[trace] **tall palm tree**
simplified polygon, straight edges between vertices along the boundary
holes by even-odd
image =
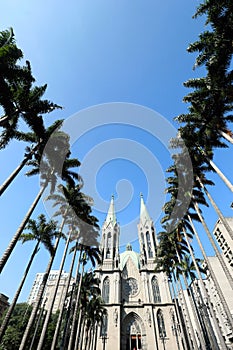
[[[211,266],[212,265],[208,263],[208,259],[200,239],[199,236],[192,223],[192,221],[190,221],[190,222],[192,226],[200,248],[209,272],[211,277],[213,280],[222,304],[223,306],[224,311],[227,317],[228,321],[232,328],[233,330],[233,323],[232,316],[223,293],[220,287],[214,272]],[[214,241],[213,246],[214,248],[215,246],[215,252],[223,269],[229,281],[232,279],[227,267],[225,271],[225,267],[226,265],[223,260],[221,255],[218,250]],[[198,207],[196,204],[196,209],[198,213],[200,219],[205,229],[209,239],[212,241],[213,239],[205,222],[203,217],[200,212]]]
[[[73,255],[70,267],[69,274],[66,284],[66,289],[65,287],[64,294],[65,296],[62,303],[60,310],[59,315],[56,326],[51,347],[51,350],[53,350],[55,349],[61,325],[62,319],[64,315],[64,311],[66,304],[67,299],[70,286],[71,279],[74,267],[75,260],[79,245],[78,238],[76,238],[75,245],[73,251]],[[72,301],[72,297],[71,295],[71,299]]]
[[[39,292],[38,293],[36,302],[33,306],[33,309],[31,314],[21,341],[20,348],[18,349],[22,350],[26,348],[30,332],[36,318],[39,308],[41,305],[42,300],[47,281],[51,270],[55,255],[57,251],[58,247],[61,237],[65,237],[62,234],[63,227],[65,222],[64,218],[60,226],[59,233],[58,237],[57,237],[53,247],[53,253],[51,256],[45,272],[43,278],[42,282],[39,288]]]
[[[80,297],[81,287],[84,283],[82,282],[83,278],[85,265],[86,265],[88,260],[90,260],[92,264],[92,266],[95,266],[96,260],[99,264],[101,260],[100,256],[100,252],[98,248],[81,244],[80,245],[80,253],[79,258],[78,265],[81,265],[81,271],[79,274],[79,269],[77,269],[77,274],[78,272],[79,276],[76,275],[77,291],[76,289],[75,298],[75,304],[73,318],[71,328],[70,337],[68,346],[68,350],[72,349],[72,345],[77,343],[77,336],[75,340],[75,326],[76,328],[78,310],[80,303]],[[86,279],[92,275],[90,275],[86,274]],[[94,291],[94,288],[92,288],[92,291]],[[88,235],[89,237],[89,232]],[[76,334],[78,333],[77,331]]]
[[[35,240],[37,241],[32,253],[30,259],[26,268],[22,279],[17,290],[9,308],[0,329],[0,342],[4,334],[6,329],[13,311],[23,287],[25,281],[34,259],[39,249],[41,242],[50,253],[52,256],[54,252],[52,241],[57,234],[57,230],[56,223],[51,220],[47,223],[45,216],[42,214],[38,216],[38,221],[30,219],[25,229],[29,230],[29,233],[25,233],[21,235],[21,239],[23,243],[28,241]]]
[[[86,201],[86,197],[80,190],[81,185],[75,186],[71,183],[66,187],[61,184],[58,188],[58,194],[51,195],[47,198],[55,200],[53,206],[60,205],[60,208],[56,215],[62,212],[66,211],[66,220],[70,222],[71,229],[67,240],[62,259],[56,284],[54,289],[53,298],[46,316],[38,346],[38,350],[42,348],[50,316],[52,312],[53,305],[55,301],[56,296],[56,292],[58,288],[61,274],[63,269],[71,237],[77,234],[83,241],[88,237],[82,237],[83,233],[87,234],[87,230],[82,230],[83,223],[80,220],[84,221],[84,225],[90,225],[91,222],[93,226],[89,230],[93,235],[92,239],[95,239],[97,233],[94,227],[94,225],[96,226],[97,219],[90,215],[91,209]],[[88,243],[91,243],[90,238]],[[87,247],[85,251],[88,251]],[[92,255],[90,258],[93,259]]]
[[[0,125],[3,129],[0,141],[0,148],[4,148],[13,138],[18,138],[17,126],[21,117],[28,127],[39,136],[40,133],[43,132],[43,123],[42,114],[49,113],[54,110],[61,107],[47,100],[43,100],[41,99],[45,92],[48,85],[40,86],[33,86],[35,80],[32,75],[30,63],[27,60],[25,66],[21,67],[16,62],[23,57],[23,52],[16,47],[13,31],[10,31],[4,31],[0,33],[0,81],[1,93],[0,104],[2,107],[4,112],[4,116],[0,118]]]
[[[53,133],[52,137],[51,146],[50,143],[44,158],[42,160],[38,159],[29,161],[30,166],[31,165],[35,167],[26,174],[30,176],[37,174],[41,174],[41,188],[15,234],[11,240],[0,261],[0,274],[18,241],[19,238],[32,214],[43,194],[49,183],[50,185],[50,191],[53,192],[54,191],[56,182],[59,176],[63,180],[69,181],[73,184],[74,179],[80,178],[78,174],[70,169],[69,167],[78,167],[81,163],[76,159],[69,159],[70,152],[69,149],[69,139],[67,135],[63,133],[59,132],[57,133]],[[63,161],[63,164],[60,162]]]
[[[32,144],[32,146],[28,146],[25,148],[25,152],[23,160],[20,163],[8,177],[3,183],[0,187],[0,197],[13,181],[19,173],[30,160],[34,157],[37,152],[37,157],[38,159],[41,155],[42,156],[44,148],[45,148],[46,144],[53,133],[60,127],[61,127],[62,121],[63,120],[56,120],[52,125],[47,128],[44,128],[43,133],[43,138],[40,131],[40,135],[33,132],[29,133],[17,132],[17,139],[21,140],[22,141],[28,142]]]
[[[38,350],[42,349],[46,334],[47,329],[54,304],[56,298],[56,294],[59,286],[60,280],[64,266],[67,253],[71,238],[73,234],[73,230],[71,228],[68,235],[68,236],[66,240],[65,248],[64,249],[62,259],[60,265],[59,271],[56,282],[54,288],[52,297],[51,302],[47,311],[45,319],[43,323],[43,325],[40,337],[38,344],[37,349]]]
[[[13,30],[11,27],[9,30],[1,31],[0,34],[0,89],[1,93],[0,100],[0,105],[2,106],[4,114],[0,119],[0,127],[5,127],[9,125],[14,128],[17,118],[17,111],[15,107],[14,100],[14,84],[18,79],[22,79],[27,77],[27,73],[24,68],[18,65],[18,61],[23,58],[23,53],[16,45]]]
[[[80,322],[77,326],[76,337],[75,339],[74,350],[77,350],[79,345],[81,324],[82,324],[82,327],[86,327],[86,346],[87,344],[88,332],[90,328],[91,324],[95,323],[95,316],[98,312],[102,314],[104,309],[102,305],[102,301],[100,297],[101,292],[99,286],[100,281],[99,280],[91,270],[90,272],[84,273],[81,284],[79,303],[80,308],[79,309],[79,314],[82,315],[79,319]],[[96,307],[96,310],[93,308]],[[82,323],[81,321],[82,318]]]
[[[205,322],[207,328],[207,332],[209,336],[209,340],[211,344],[212,348],[214,348],[218,349],[218,345],[217,341],[211,322],[210,317],[213,321],[215,330],[216,330],[220,344],[222,349],[227,349],[224,339],[220,330],[219,327],[212,304],[207,302],[209,299],[208,292],[204,283],[203,280],[201,273],[206,273],[206,271],[201,268],[199,264],[200,260],[195,258],[193,250],[189,242],[189,238],[186,232],[185,225],[183,227],[183,232],[189,251],[190,254],[192,258],[192,261],[195,267],[195,271],[197,272],[198,278],[198,282],[196,283],[200,283],[201,291],[200,291],[198,286],[198,293],[201,303],[201,307],[203,310],[203,314]],[[187,220],[192,219],[187,214],[186,218]],[[210,310],[210,314],[209,315],[208,309]],[[206,304],[206,303],[208,303],[208,308]],[[189,224],[188,227],[190,228]],[[192,230],[192,225],[191,228]],[[203,292],[203,297],[202,295]]]

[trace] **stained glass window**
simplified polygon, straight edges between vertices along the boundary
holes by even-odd
[[[102,296],[104,303],[109,303],[109,296],[110,282],[108,277],[107,276],[104,280],[103,285]]]
[[[154,276],[152,279],[152,287],[153,295],[154,303],[160,303],[161,301],[161,299],[159,287],[157,278]]]
[[[160,338],[164,338],[166,337],[166,333],[164,320],[162,311],[160,308],[157,313],[157,319],[159,334]]]

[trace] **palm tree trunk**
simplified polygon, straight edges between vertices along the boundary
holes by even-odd
[[[208,159],[209,158],[205,156],[205,158],[207,162],[214,170],[224,182],[229,189],[230,189],[232,193],[233,191],[233,186],[229,180],[227,178],[217,166],[212,160]]]
[[[87,349],[91,350],[91,346],[92,338],[93,334],[92,336],[92,326],[90,326],[87,334]]]
[[[40,326],[41,322],[43,323],[44,314],[46,301],[48,299],[45,299],[43,304],[42,308],[38,310],[38,316],[37,320],[35,319],[36,326],[35,327],[34,333],[32,338],[29,350],[32,350],[33,348],[34,343],[35,341],[39,326]]]
[[[95,333],[95,323],[94,323],[91,329],[90,336],[89,349],[92,350],[93,350],[94,341]]]
[[[77,283],[79,278],[79,284],[77,293],[76,298],[75,306],[72,323],[70,337],[69,341],[68,350],[70,350],[72,349],[72,345],[74,341],[75,331],[76,317],[78,309],[79,301],[79,296],[81,287],[84,265],[82,265],[82,272],[79,277],[79,271],[81,260],[82,254],[82,250],[83,248],[81,246],[78,263],[76,275],[75,280],[76,285]]]
[[[26,225],[31,216],[39,201],[42,196],[43,192],[44,192],[47,185],[47,181],[40,190],[34,201],[28,211],[26,215],[21,223],[19,227],[8,246],[3,255],[0,261],[0,273],[1,273],[13,250],[17,243],[20,236],[25,228]]]
[[[77,322],[76,337],[74,350],[78,349],[79,342],[80,340],[80,335],[81,329],[82,319],[83,313],[82,306],[79,311],[78,319]]]
[[[75,311],[74,315],[75,319],[78,311],[79,301],[80,292],[82,283],[82,279],[84,271],[84,265],[82,262],[82,270],[79,283],[76,299]],[[75,342],[74,350],[77,350],[78,349],[79,335],[79,330],[76,329],[76,333]]]
[[[9,308],[1,326],[0,333],[0,344],[3,337],[9,322],[11,316],[20,294],[27,276],[30,269],[35,256],[39,249],[40,242],[39,239],[32,253],[29,261],[24,273],[23,277],[17,290]]]
[[[208,259],[200,239],[198,234],[189,215],[188,216],[189,220],[193,230],[202,254],[204,258],[206,264],[211,278],[213,281],[222,304],[223,308],[224,311],[229,323],[232,330],[233,330],[233,322],[230,310],[229,309],[228,305],[224,296],[218,282],[213,270],[211,264],[209,264]],[[201,221],[203,221],[205,225],[206,227],[206,225],[197,205],[196,205],[198,212],[196,212],[200,214]]]
[[[177,323],[178,329],[181,335],[181,343],[184,350],[190,350],[189,346],[188,348],[187,340],[185,336],[182,322],[180,316],[180,310],[178,304],[178,291],[176,294],[175,292],[172,280],[169,277],[169,284],[170,294],[173,295],[174,302],[175,306],[176,316],[178,322]],[[175,325],[174,325],[175,327],[177,326]],[[179,344],[179,339],[178,342]]]
[[[71,263],[70,270],[69,274],[65,291],[65,297],[63,301],[62,305],[57,322],[55,332],[53,338],[52,344],[51,346],[51,350],[55,350],[55,348],[61,323],[64,311],[66,298],[68,294],[70,283],[72,275],[75,259],[76,257],[77,249],[75,249],[73,255]],[[77,243],[76,241],[76,245],[77,247]]]
[[[48,278],[55,256],[60,240],[60,236],[56,239],[54,247],[54,253],[51,257],[49,262],[45,273],[43,279],[37,298],[36,304],[34,306],[30,317],[25,331],[21,342],[19,350],[24,350],[26,347],[26,345],[30,331],[32,327],[38,310],[41,303],[44,292]],[[61,224],[60,231],[61,232],[62,232],[64,224],[65,224],[65,220],[64,218]]]
[[[200,327],[199,321],[198,320],[198,316],[201,317],[199,316],[201,315],[197,315],[198,310],[195,310],[195,306],[192,298],[190,295],[190,291],[186,277],[183,271],[182,270],[182,275],[183,279],[186,289],[187,293],[190,303],[191,308],[194,318],[197,328],[197,332],[199,336],[200,337],[198,337],[202,348],[208,349],[208,347],[205,347],[205,340],[203,336],[203,333]],[[181,263],[181,259],[179,254],[176,248],[176,254],[178,258],[179,263]]]
[[[199,178],[197,177],[198,180],[200,184],[210,201],[217,214],[221,220],[223,225],[224,225],[228,233],[232,240],[233,240],[233,232],[230,226],[220,210],[214,200],[210,194],[207,190],[206,188]]]
[[[228,141],[233,144],[233,138],[231,136],[224,132],[220,130],[219,132],[221,135],[223,137]]]
[[[93,349],[91,350],[96,350],[97,344],[98,331],[99,327],[98,329],[98,323],[97,321],[95,328],[94,342]]]
[[[205,230],[209,240],[215,252],[216,256],[219,260],[220,264],[222,268],[225,273],[230,285],[232,290],[233,290],[233,281],[231,273],[228,268],[223,258],[221,253],[220,253],[218,248],[212,236],[204,219],[202,215],[198,206],[197,202],[194,202],[194,206],[200,220]]]
[[[34,153],[35,153],[36,147],[33,148],[31,152],[27,154],[18,166],[9,176],[0,187],[0,197],[8,187],[13,181],[26,164],[31,158]]]
[[[209,341],[212,347],[212,349],[219,349],[219,348],[212,325],[210,319],[208,312],[207,306],[205,302],[209,299],[200,271],[199,267],[197,263],[192,249],[190,245],[189,241],[185,228],[183,230],[187,245],[198,276],[198,280],[200,284],[202,292],[201,293],[199,293],[201,299],[201,303],[203,310],[207,328]],[[221,347],[221,349],[227,350],[227,348],[222,335],[219,329],[213,308],[211,303],[208,303],[216,330],[217,332]],[[203,301],[202,293],[204,294],[204,299]]]
[[[84,318],[81,325],[81,331],[80,340],[81,338],[80,346],[80,350],[82,350],[83,346],[83,342],[85,329],[86,327],[86,322]]]
[[[184,306],[185,311],[186,311],[184,315],[184,320],[186,324],[187,328],[186,327],[187,331],[191,337],[189,339],[188,337],[189,346],[190,344],[190,349],[194,349],[197,350],[199,349],[197,343],[193,328],[191,321],[190,316],[188,309],[187,303],[185,298],[182,285],[180,281],[181,280],[178,280],[180,287],[180,293],[181,293],[182,299]],[[175,282],[176,280],[176,279],[173,272],[173,278]],[[181,308],[182,310],[182,306],[181,304]],[[189,332],[190,329],[190,334]],[[177,295],[179,294],[177,291],[178,294]]]
[[[49,321],[52,311],[56,297],[57,292],[59,285],[61,276],[65,262],[66,257],[67,255],[68,247],[69,245],[72,232],[72,230],[70,230],[68,238],[67,237],[65,248],[63,254],[62,260],[60,266],[59,271],[56,282],[53,292],[52,299],[48,310],[46,316],[41,333],[41,335],[38,343],[37,350],[41,350],[42,349],[45,338],[46,333]]]
[[[67,347],[67,338],[69,337],[70,321],[72,316],[73,302],[73,296],[75,288],[75,284],[73,284],[72,287],[68,304],[67,312],[66,312],[64,328],[63,328],[61,336],[61,341],[60,350],[66,349]]]

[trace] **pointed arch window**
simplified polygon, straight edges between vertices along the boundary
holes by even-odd
[[[106,314],[104,315],[103,316],[101,324],[100,332],[100,336],[103,338],[105,338],[107,336],[108,320],[108,315]]]
[[[159,287],[158,281],[156,277],[154,276],[152,279],[152,288],[154,303],[161,303],[161,299]]]
[[[112,238],[111,232],[108,232],[107,237],[107,247],[110,248],[111,246],[111,236]]]
[[[106,277],[104,280],[103,285],[102,296],[104,303],[109,303],[109,298],[110,284],[109,277]]]
[[[152,258],[153,257],[153,253],[151,247],[151,243],[149,231],[147,231],[146,234],[146,238],[148,250],[148,254],[149,258]]]
[[[159,309],[157,313],[157,319],[159,334],[160,338],[163,338],[163,340],[166,336],[166,332],[164,320],[163,314],[161,309]]]

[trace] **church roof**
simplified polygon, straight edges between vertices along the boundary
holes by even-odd
[[[123,270],[129,258],[131,258],[131,259],[136,267],[139,269],[139,260],[140,254],[137,253],[132,250],[132,246],[129,244],[127,244],[126,249],[126,251],[120,254],[120,269]]]
[[[114,196],[112,196],[108,212],[105,222],[106,224],[113,223],[111,224],[115,225],[117,221],[116,218],[114,203]]]

